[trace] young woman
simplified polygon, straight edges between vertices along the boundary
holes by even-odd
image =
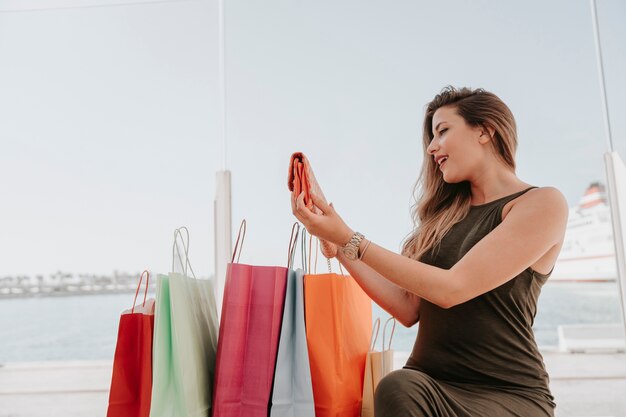
[[[375,302],[406,326],[420,322],[415,345],[405,367],[386,376],[379,384],[375,396],[375,416],[478,416],[483,417],[516,416],[524,417],[553,416],[555,404],[549,388],[549,378],[535,341],[532,326],[542,285],[547,281],[562,246],[568,215],[568,204],[556,188],[531,186],[516,176],[514,157],[517,145],[516,125],[511,111],[496,95],[481,89],[447,87],[428,104],[424,121],[423,136],[425,156],[422,171],[416,187],[417,202],[414,208],[415,229],[404,242],[401,256],[379,246],[349,228],[332,206],[313,196],[313,201],[324,214],[315,214],[304,206],[303,195],[291,197],[293,213],[310,233],[339,246],[337,258]]]

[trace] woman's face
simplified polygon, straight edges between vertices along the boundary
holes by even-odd
[[[438,108],[433,116],[432,127],[433,138],[427,149],[427,154],[434,159],[437,166],[442,173],[444,181],[448,183],[457,183],[467,180],[471,180],[473,176],[480,172],[481,165],[484,161],[486,147],[481,145],[488,142],[488,134],[482,127],[473,127],[467,124],[463,118],[457,114],[456,108],[449,106]]]

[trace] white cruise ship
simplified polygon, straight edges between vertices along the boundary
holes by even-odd
[[[609,207],[604,187],[601,183],[592,183],[588,188],[577,206],[570,208],[567,228],[564,243],[550,280],[555,281],[615,281],[617,276],[613,234]]]

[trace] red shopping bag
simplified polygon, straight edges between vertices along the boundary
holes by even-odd
[[[120,319],[116,349],[115,351],[107,417],[149,417],[152,385],[152,342],[154,323],[154,299],[146,300],[149,281],[149,271],[144,271],[141,276],[132,308],[123,312]],[[146,275],[146,289],[144,295],[144,303],[140,306],[135,306],[137,297],[144,275]]]
[[[245,237],[245,219],[241,225],[231,263],[227,267],[217,351],[217,358],[214,385],[213,417],[267,417],[270,403],[286,290],[288,268],[277,266],[254,266],[234,262],[243,228]]]

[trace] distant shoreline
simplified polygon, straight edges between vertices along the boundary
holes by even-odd
[[[130,294],[136,292],[136,287],[134,288],[125,288],[90,290],[83,289],[67,290],[41,291],[37,292],[25,291],[17,293],[13,292],[7,293],[0,293],[0,300],[7,299],[34,298],[62,297],[67,296],[105,295]],[[155,288],[150,285],[149,292],[154,292]]]
[[[114,271],[113,275],[79,274],[67,273],[60,271],[45,277],[41,275],[33,276],[24,275],[0,277],[0,299],[31,298],[95,295],[134,293],[140,284],[143,292],[145,282],[141,283],[140,274],[132,274],[124,272]],[[149,290],[153,293],[156,289],[156,279],[150,279],[149,284]],[[197,279],[208,279],[203,276]]]

